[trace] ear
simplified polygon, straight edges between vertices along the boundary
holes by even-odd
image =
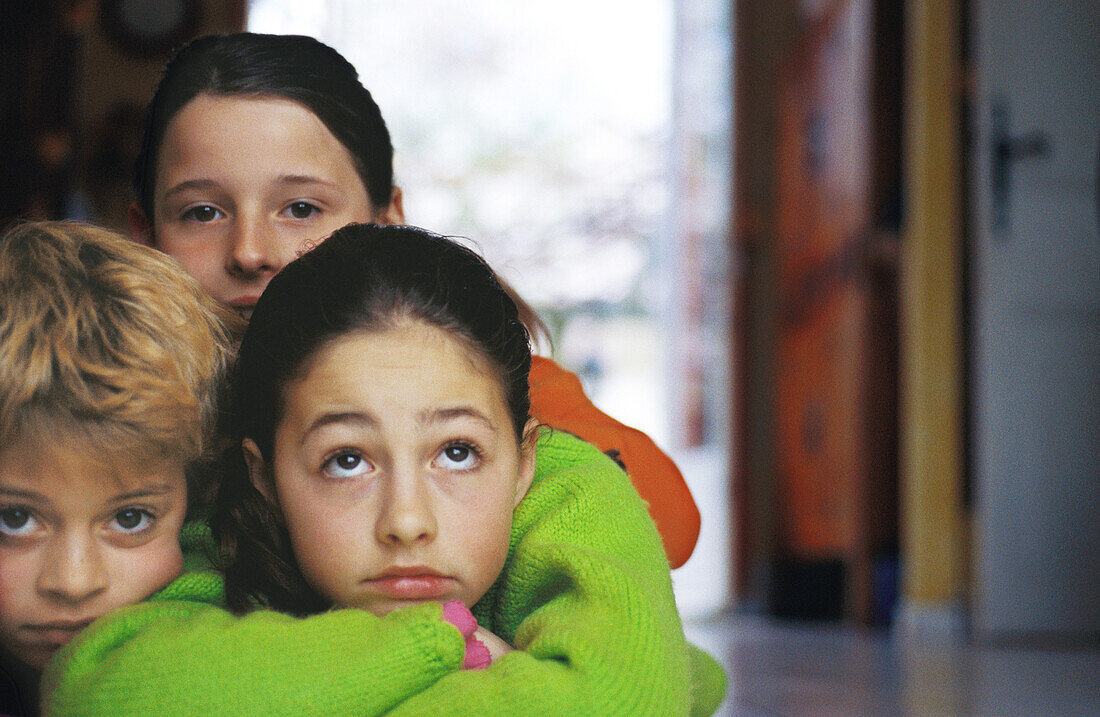
[[[403,207],[403,194],[401,188],[395,186],[392,191],[390,203],[376,218],[376,222],[380,224],[391,225],[401,225],[405,224],[405,217]]]
[[[523,436],[520,447],[520,468],[514,497],[513,508],[517,507],[527,494],[533,482],[536,469],[536,447],[540,431],[540,422],[535,418],[529,418],[524,427]]]
[[[250,480],[254,488],[259,492],[274,506],[278,505],[277,497],[272,483],[269,479],[266,464],[256,443],[250,437],[242,440],[242,450],[245,462],[247,466]]]
[[[136,243],[151,247],[153,246],[152,224],[137,202],[133,202],[129,205],[127,213],[131,236]]]

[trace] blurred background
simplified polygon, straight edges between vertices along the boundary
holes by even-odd
[[[893,633],[1031,644],[1096,644],[1100,629],[1100,243],[1098,232],[1100,9],[1094,0],[1040,3],[1017,0],[775,0],[374,1],[370,0],[6,0],[0,47],[0,222],[22,217],[88,218],[123,230],[143,112],[171,49],[196,34],[241,30],[315,35],[354,62],[389,124],[409,222],[471,239],[548,321],[554,342],[540,349],[580,375],[597,406],[649,434],[680,464],[704,518],[694,557],[673,574],[678,603],[689,618],[735,613],[889,628]]]

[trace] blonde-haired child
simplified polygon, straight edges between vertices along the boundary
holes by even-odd
[[[35,714],[38,676],[56,651],[92,622],[115,608],[141,601],[171,583],[185,568],[181,532],[190,501],[200,486],[189,485],[190,467],[207,451],[216,421],[217,399],[232,350],[228,325],[237,319],[219,307],[173,259],[101,228],[70,222],[34,222],[15,225],[0,238],[0,679],[0,714]]]

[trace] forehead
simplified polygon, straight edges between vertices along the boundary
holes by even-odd
[[[128,453],[105,451],[82,436],[60,431],[48,436],[37,434],[20,436],[0,450],[0,487],[15,490],[26,489],[51,497],[75,495],[103,497],[121,492],[141,490],[153,486],[185,490],[186,482],[183,461],[159,457],[153,451]]]
[[[298,397],[325,397],[329,399],[344,396],[352,400],[374,400],[383,405],[398,402],[406,409],[427,408],[434,404],[453,402],[477,403],[496,414],[506,414],[505,388],[501,374],[483,354],[452,333],[418,320],[405,320],[394,326],[378,330],[358,332],[339,337],[321,348],[292,388]]]
[[[317,175],[347,183],[362,182],[357,173],[355,162],[348,150],[310,109],[295,101],[279,97],[199,94],[188,103],[169,121],[158,152],[157,173],[158,190],[177,171],[222,173],[232,170],[231,175],[261,176],[272,171],[284,174]]]

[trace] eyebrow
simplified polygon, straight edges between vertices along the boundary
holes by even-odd
[[[38,492],[29,490],[0,485],[0,495],[10,498],[20,499],[30,501],[48,502],[46,496]]]
[[[367,413],[351,411],[335,412],[322,414],[313,420],[307,427],[303,434],[303,439],[319,429],[329,425],[349,423],[361,425],[368,427],[375,427],[378,423],[376,419],[371,415]]]
[[[471,418],[483,424],[489,429],[496,433],[496,428],[487,416],[473,407],[467,406],[458,406],[458,407],[439,409],[423,412],[417,416],[420,423],[428,425],[444,422],[461,418]]]
[[[111,497],[110,501],[121,503],[140,498],[161,496],[169,494],[174,491],[174,486],[166,483],[156,483],[139,489]],[[36,491],[0,485],[0,495],[10,498],[49,503],[49,499],[43,494]]]
[[[425,425],[432,425],[462,418],[470,418],[482,424],[493,433],[498,433],[497,429],[489,418],[475,408],[468,406],[458,406],[454,407],[422,411],[417,416],[418,423]],[[355,411],[342,411],[322,414],[313,420],[303,433],[303,440],[313,432],[327,425],[347,423],[360,425],[370,428],[378,427],[378,420],[370,413]]]
[[[163,195],[162,199],[168,199],[175,195],[192,190],[210,190],[219,188],[219,184],[213,180],[209,179],[191,179],[180,182],[169,189]]]
[[[303,184],[316,184],[331,188],[339,188],[338,184],[313,175],[296,174],[280,175],[276,181],[280,184],[302,185]]]
[[[111,497],[111,502],[122,503],[141,498],[156,497],[169,494],[173,492],[175,488],[171,485],[166,483],[156,483],[139,489]]]
[[[165,192],[162,198],[166,200],[178,194],[194,190],[206,191],[220,189],[221,185],[212,179],[204,178],[197,178],[183,181],[173,186]],[[276,184],[296,186],[301,185],[318,185],[333,189],[339,189],[338,184],[313,175],[303,174],[288,174],[277,177]]]

